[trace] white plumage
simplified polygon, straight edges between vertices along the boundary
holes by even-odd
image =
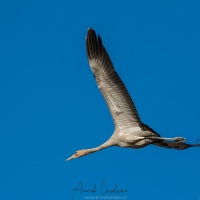
[[[146,146],[150,144],[153,144],[161,147],[178,149],[181,150],[191,147],[199,147],[200,144],[189,144],[185,143],[185,138],[181,137],[167,138],[162,137],[151,128],[143,123],[140,119],[135,106],[125,86],[115,70],[106,50],[103,45],[100,36],[97,37],[95,31],[89,27],[86,42],[86,47],[89,64],[91,69],[94,74],[95,79],[98,87],[102,94],[108,106],[114,122],[115,128],[114,132],[110,138],[103,144],[95,148],[80,150],[66,160],[69,160],[87,155],[111,146],[117,146],[131,148],[141,148]]]

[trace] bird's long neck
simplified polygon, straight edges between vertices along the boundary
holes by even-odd
[[[89,149],[87,149],[87,152],[88,154],[96,152],[104,149],[109,147],[114,146],[116,145],[114,140],[111,136],[111,138],[101,145],[97,147]]]

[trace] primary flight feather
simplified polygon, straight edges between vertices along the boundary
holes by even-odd
[[[101,150],[111,146],[116,146],[130,148],[141,148],[146,146],[150,144],[153,144],[161,147],[178,149],[181,150],[191,147],[195,147],[200,146],[200,144],[189,144],[185,143],[186,139],[182,137],[166,138],[162,137],[151,128],[143,123],[140,119],[135,106],[124,84],[115,70],[107,52],[105,48],[102,43],[101,37],[96,35],[95,31],[89,27],[86,39],[86,50],[89,63],[91,69],[94,74],[95,79],[98,87],[102,94],[108,106],[114,122],[115,128],[114,132],[108,140],[100,146],[93,148],[80,150],[75,152],[72,156],[67,159],[68,160],[81,157]]]

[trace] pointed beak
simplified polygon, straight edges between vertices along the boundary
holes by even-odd
[[[75,158],[75,155],[72,155],[72,156],[66,159],[65,161],[67,161],[71,160]]]

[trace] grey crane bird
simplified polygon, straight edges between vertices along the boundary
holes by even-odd
[[[115,128],[114,132],[110,138],[106,142],[99,146],[94,148],[80,150],[75,152],[72,156],[65,160],[69,160],[81,157],[112,146],[117,146],[127,148],[133,148],[135,149],[142,148],[150,144],[156,145],[161,147],[170,148],[181,150],[191,147],[199,147],[200,144],[189,144],[185,143],[186,139],[182,137],[166,138],[162,137],[151,128],[143,123],[140,119],[135,106],[125,86],[115,70],[107,52],[105,48],[102,43],[101,37],[98,34],[98,37],[93,29],[89,28],[88,33],[86,39],[86,47],[87,55],[90,67],[94,75],[97,85],[99,89],[103,95],[106,102],[108,106],[114,122]]]

